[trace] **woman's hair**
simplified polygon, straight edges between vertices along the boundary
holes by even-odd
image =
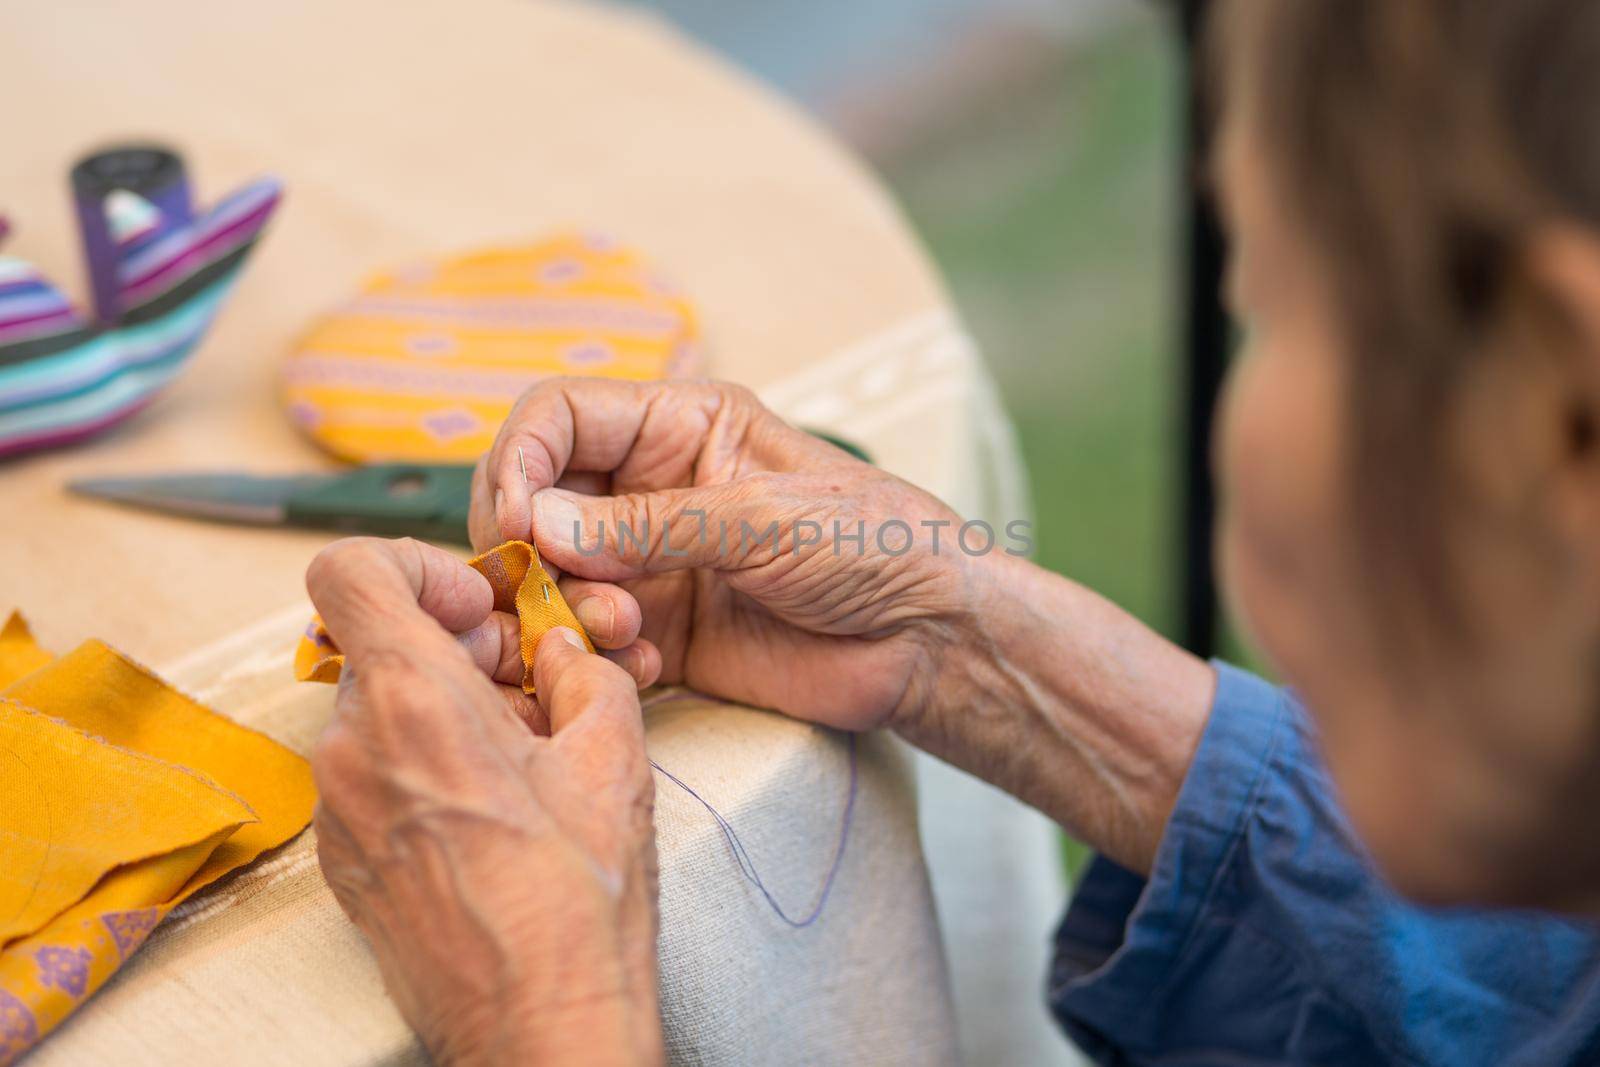
[[[1437,621],[1452,617],[1450,572],[1442,531],[1449,517],[1470,506],[1447,448],[1448,416],[1472,365],[1505,348],[1497,342],[1513,320],[1545,316],[1524,269],[1528,238],[1545,222],[1579,223],[1600,232],[1600,0],[1224,0],[1211,40],[1214,81],[1229,111],[1243,119],[1284,212],[1330,282],[1350,371],[1347,410],[1353,442],[1351,499],[1375,580],[1413,577],[1426,583]]]

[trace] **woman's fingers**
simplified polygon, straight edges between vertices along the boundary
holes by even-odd
[[[590,729],[642,750],[643,731],[636,686],[626,671],[603,657],[588,653],[575,631],[560,626],[545,634],[538,645],[534,665],[534,677],[539,701],[549,715],[553,735],[560,739],[563,732],[582,724],[593,724]],[[596,758],[608,758],[596,752]]]
[[[493,611],[483,624],[456,636],[476,666],[502,687],[514,687],[519,694],[525,671],[521,650],[520,621],[516,615]],[[662,660],[660,652],[654,644],[622,631],[628,640],[603,641],[591,630],[590,637],[605,657],[623,668],[641,689],[655,684],[661,676]],[[525,722],[530,718],[528,709],[513,702],[513,709]],[[601,586],[605,590],[612,590],[631,603],[633,598],[612,586]],[[633,605],[635,620],[630,633],[637,635],[637,605]]]
[[[520,622],[516,615],[494,610],[485,621],[472,629],[457,635],[457,640],[467,651],[476,666],[494,681],[502,685],[521,685],[524,674],[520,645]]]
[[[492,490],[486,471],[488,455],[484,454],[475,465],[470,488],[468,524],[469,539],[479,552],[486,551],[500,543],[496,539],[498,531]]]
[[[496,540],[528,540],[530,525],[528,493],[555,485],[567,470],[614,471],[623,465],[642,434],[660,385],[597,379],[556,379],[538,384],[520,398],[486,457],[488,489],[496,510]],[[690,432],[697,428],[701,438],[710,425],[710,413],[691,419]],[[693,441],[689,456],[699,453],[699,441]]]
[[[642,621],[640,606],[632,595],[617,585],[563,576],[558,585],[560,591],[593,643],[601,649],[623,649],[638,638]]]
[[[794,501],[783,491],[783,475],[755,474],[731,482],[591,498],[553,487],[533,494],[533,536],[542,555],[566,572],[613,583],[692,567],[729,570],[770,559],[792,549]],[[808,544],[821,543],[820,533]]]
[[[503,684],[496,687],[505,705],[515,717],[519,720],[534,734],[543,737],[549,737],[551,730],[548,715],[534,696],[523,691],[520,678],[516,684]]]
[[[609,472],[567,470],[556,482],[557,487],[589,495],[604,495],[611,491],[612,478]]]
[[[616,487],[650,490],[689,485],[704,472],[702,460],[709,454],[729,470],[794,470],[823,459],[838,459],[838,451],[776,419],[747,389],[723,383],[673,381],[645,383],[586,378],[543,381],[521,396],[485,459],[481,509],[493,510],[493,522],[475,516],[472,526],[475,546],[481,551],[505,540],[528,539],[533,518],[528,496],[557,485],[573,472],[611,473]],[[736,442],[737,455],[706,451],[717,442]],[[590,491],[581,481],[575,487]]]
[[[639,639],[626,647],[614,650],[602,650],[601,654],[624,669],[634,680],[639,689],[647,688],[660,680],[662,673],[662,655],[658,648],[649,640]]]
[[[612,584],[565,577],[558,582],[561,592],[590,639],[603,655],[626,670],[640,689],[654,684],[661,676],[662,660],[661,653],[654,644],[639,637],[643,619],[640,605],[628,591]]]
[[[487,580],[455,556],[438,548],[410,539],[349,538],[324,548],[307,568],[306,583],[309,594],[334,641],[354,664],[370,655],[387,652],[408,653],[449,640],[445,631],[459,632],[475,628],[487,619],[493,607],[493,592]]]

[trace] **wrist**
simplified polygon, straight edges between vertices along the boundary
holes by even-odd
[[[568,1000],[558,1003],[524,1003],[495,1010],[493,1017],[467,1020],[428,1044],[435,1061],[455,1067],[493,1067],[528,1064],[544,1067],[572,1064],[601,1067],[638,1067],[665,1063],[659,1016],[653,997],[647,1006],[623,992],[600,997]]]
[[[1016,557],[985,557],[967,574],[966,622],[935,658],[919,688],[920,700],[893,724],[903,739],[1038,808],[1095,848],[1133,870],[1147,871],[1209,712],[1214,679],[1210,666],[1171,644],[1099,595]]]
[[[950,610],[925,624],[920,635],[921,656],[919,665],[886,725],[911,743],[937,752],[937,747],[923,742],[943,731],[941,724],[973,707],[985,694],[994,697],[992,682],[1000,661],[1006,657],[1005,634],[1022,601],[1028,595],[1025,577],[1016,572],[1033,569],[1019,558],[991,555],[976,557],[958,556],[952,564],[949,585],[954,590]]]
[[[418,1028],[438,1063],[471,1065],[657,1064],[664,1061],[656,980],[653,914],[630,924],[610,893],[563,879],[548,870],[545,904],[522,911],[518,908],[537,899],[529,895],[510,903],[500,896],[500,925],[493,945],[483,946],[477,955],[476,974],[458,983],[462,996],[430,1019],[429,1005],[417,1005]]]

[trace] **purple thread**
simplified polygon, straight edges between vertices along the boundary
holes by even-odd
[[[788,915],[765,885],[737,833],[727,819],[689,785],[652,759],[650,765],[704,807],[720,828],[743,875],[763,896],[774,913],[791,928],[800,929],[812,925],[820,916],[830,895],[843,859],[849,834],[858,788],[857,738],[853,733],[847,735],[849,762],[849,782],[847,798],[841,820],[838,846],[813,909],[804,919],[796,920]]]

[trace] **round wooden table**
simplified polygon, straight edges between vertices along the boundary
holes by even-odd
[[[266,170],[284,178],[287,199],[213,331],[174,388],[133,421],[86,446],[0,465],[0,609],[23,608],[44,645],[62,652],[89,636],[106,640],[225,712],[305,752],[330,711],[327,689],[293,685],[286,654],[307,613],[301,576],[323,535],[223,527],[112,508],[66,494],[69,478],[197,468],[300,471],[329,465],[283,418],[275,394],[278,362],[310,319],[379,268],[576,223],[616,234],[658,258],[702,310],[714,375],[751,384],[786,416],[864,442],[882,465],[937,492],[969,516],[1003,520],[1027,514],[1017,459],[991,386],[926,259],[874,179],[792,108],[650,18],[624,8],[493,0],[212,5],[184,0],[143,0],[137,5],[15,4],[0,17],[7,53],[0,190],[13,230],[4,252],[33,261],[69,293],[85,294],[65,171],[88,148],[143,136],[179,147],[202,200]],[[702,810],[663,787],[659,820],[663,870],[663,1009],[678,1062],[941,1062],[956,1056],[947,954],[967,1059],[995,1064],[1062,1055],[1037,1003],[1043,941],[1057,892],[1049,829],[1008,802],[879,738],[863,745],[862,799],[839,884],[822,923],[797,934],[765,913]],[[322,884],[309,831],[265,863],[186,905],[101,993],[40,1048],[32,1063],[219,1059],[225,1062],[402,1062],[419,1054],[383,993],[365,946]],[[779,893],[804,899],[824,866],[843,785],[839,739],[780,717],[667,693],[650,713],[650,751],[729,814]],[[918,837],[913,777],[923,778],[922,815],[945,927],[943,949]]]

